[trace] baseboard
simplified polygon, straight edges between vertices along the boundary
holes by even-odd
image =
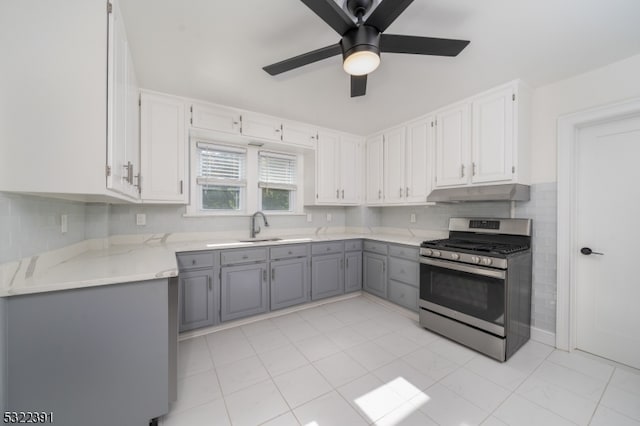
[[[548,345],[555,348],[556,346],[556,337],[555,333],[540,329],[535,327],[531,327],[531,334],[530,339]]]

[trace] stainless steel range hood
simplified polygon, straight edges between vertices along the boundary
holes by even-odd
[[[530,201],[530,188],[528,185],[516,184],[501,184],[497,185],[477,186],[466,187],[434,189],[427,197],[427,202],[450,202],[473,201]]]

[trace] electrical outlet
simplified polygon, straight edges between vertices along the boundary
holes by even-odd
[[[410,223],[416,223],[416,215],[415,213],[411,213],[410,218]]]
[[[312,214],[310,213],[309,212],[306,216],[306,221],[308,222],[312,222],[313,218],[312,219]]]
[[[332,215],[331,213],[327,213],[326,218],[327,222],[331,222],[332,220]]]
[[[67,214],[62,214],[61,217],[61,233],[65,234],[66,233],[68,232],[68,218]]]
[[[146,224],[146,214],[136,214],[136,225],[141,226],[147,225]]]

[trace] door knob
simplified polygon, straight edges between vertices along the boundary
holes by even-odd
[[[580,249],[581,254],[586,255],[592,255],[590,254],[598,255],[602,255],[604,254],[600,252],[596,252],[592,251],[589,247],[584,247]]]

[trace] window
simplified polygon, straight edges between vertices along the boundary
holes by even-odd
[[[246,150],[237,148],[203,142],[197,142],[198,173],[196,179],[199,200],[198,204],[202,211],[241,211],[244,204],[246,181]]]
[[[295,193],[297,189],[296,182],[297,177],[296,164],[296,156],[264,151],[258,153],[259,172],[258,183],[261,210],[270,211],[293,211],[295,204]]]

